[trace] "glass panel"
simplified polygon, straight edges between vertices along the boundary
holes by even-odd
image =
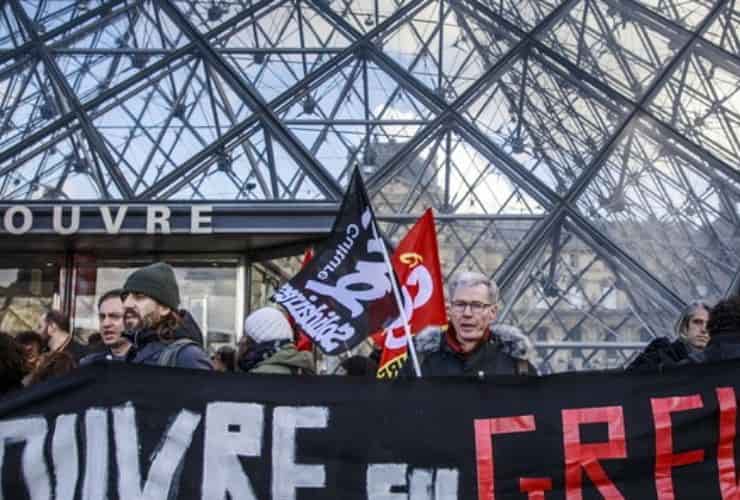
[[[658,14],[668,19],[681,25],[687,29],[692,30],[697,27],[710,11],[715,2],[708,0],[636,0]],[[615,0],[610,1],[615,2]]]
[[[681,32],[658,25],[643,17],[637,17],[627,5],[617,5],[597,0],[582,0],[550,30],[543,35],[543,41],[553,49],[590,74],[636,100],[648,89],[653,79],[670,58],[686,43],[687,39]]]
[[[500,217],[482,218],[468,217],[460,220],[438,218],[435,222],[439,251],[440,265],[444,279],[449,279],[456,271],[476,271],[492,276],[514,251],[519,243],[525,238],[539,218],[533,217]],[[381,231],[396,246],[406,235],[416,221],[392,222],[385,221],[379,216]]]
[[[555,0],[481,0],[487,7],[516,25],[527,31],[532,29],[541,22],[551,13],[560,2]]]
[[[686,301],[697,298],[718,299],[724,294],[740,263],[738,251],[740,239],[740,184],[736,177],[729,177],[705,159],[701,154],[686,147],[653,123],[639,118],[629,128],[598,174],[577,202],[578,208],[598,228]]]
[[[63,109],[58,102],[54,89],[44,64],[38,60],[30,59],[7,70],[0,74],[0,150],[6,149],[20,142],[34,132],[48,126],[55,120],[61,117]]]
[[[531,172],[556,192],[564,194],[593,158],[614,130],[626,110],[610,102],[608,97],[580,82],[576,82],[560,73],[560,68],[536,53],[530,53],[511,64],[505,73],[489,84],[481,94],[465,111],[468,118],[507,156]]]
[[[94,28],[82,27],[71,33],[64,33],[47,42],[53,47],[52,54],[56,63],[72,89],[83,103],[94,98],[111,87],[134,75],[162,59],[174,50],[187,44],[189,40],[159,8],[157,2],[145,2],[117,11],[119,15],[111,15],[111,21],[104,23],[98,23]]]
[[[19,3],[24,9],[29,18],[34,20],[34,29],[41,34],[54,29],[93,9],[99,7],[103,2],[103,0],[87,0],[72,2],[40,2],[37,0],[23,0]]]
[[[740,54],[740,32],[738,29],[740,26],[740,11],[734,8],[737,2],[729,2],[722,10],[713,23],[712,23],[704,34],[704,38],[727,51],[736,55]]]
[[[338,14],[355,29],[361,32],[367,32],[374,29],[383,22],[397,10],[410,2],[407,0],[375,0],[371,3],[366,0],[342,0],[340,1],[324,2],[333,10]]]
[[[446,132],[435,137],[415,155],[407,155],[392,177],[378,188],[372,200],[376,213],[413,213],[420,214],[427,208],[432,207],[442,214],[494,214],[531,215],[544,213],[544,208],[504,172],[497,162],[491,161],[461,135],[453,132]],[[388,151],[387,156],[392,159],[394,143],[380,143],[375,146],[381,151]]]
[[[383,34],[376,42],[387,54],[424,84],[451,103],[503,56],[518,40],[517,36],[502,28],[462,2],[432,1]]]
[[[284,2],[280,4],[274,3],[243,20],[233,27],[214,38],[211,42],[228,61],[268,102],[301,80],[331,58],[349,44],[347,37],[312,8],[310,2]],[[209,13],[216,7],[209,7]]]
[[[205,258],[197,260],[190,259],[170,258],[164,260],[174,267],[180,290],[181,308],[189,312],[193,317],[203,333],[207,349],[212,350],[223,344],[235,344],[238,331],[235,319],[238,261],[234,259],[222,258]],[[142,266],[152,262],[148,259],[137,260],[133,259],[112,260],[78,256],[76,270],[74,328],[84,336],[97,330],[97,301],[101,295],[110,290],[122,287],[130,274]]]
[[[535,363],[542,373],[587,369],[618,368],[628,363],[636,353],[644,347],[646,341],[658,336],[670,335],[676,312],[656,294],[620,264],[603,256],[599,249],[586,239],[567,222],[562,228],[553,232],[551,236],[527,264],[513,285],[503,290],[502,323],[517,325],[535,344],[538,355]]]
[[[401,85],[393,75],[385,71],[373,60],[350,59],[331,74],[302,98],[280,112],[281,120],[315,156],[328,172],[342,184],[348,183],[350,169],[359,163],[368,174],[376,171],[394,155],[402,145],[418,133],[434,117],[433,113],[416,98],[408,86]]]
[[[49,141],[35,144],[3,163],[0,167],[6,173],[0,184],[0,197],[6,200],[67,200],[100,199],[105,197],[120,198],[120,193],[102,162],[87,140],[84,133],[76,126],[58,129],[59,137],[49,137]]]
[[[172,63],[169,68],[149,77],[150,87],[140,87],[138,92],[127,94],[126,98],[113,105],[95,110],[94,124],[104,139],[120,169],[136,194],[144,192],[165,175],[170,173],[208,145],[221,137],[236,124],[244,120],[251,112],[236,95],[209,66],[200,60],[186,57]]]
[[[650,105],[650,111],[697,144],[711,152],[738,170],[737,159],[740,155],[740,138],[738,134],[740,127],[740,65],[728,58],[719,58],[710,51],[698,46],[682,61]]]
[[[41,257],[33,258],[4,255],[0,269],[0,331],[14,335],[22,331],[35,329],[42,314],[52,308],[59,308],[60,300],[62,260],[55,257]]]

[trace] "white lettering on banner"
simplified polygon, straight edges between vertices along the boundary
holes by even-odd
[[[366,479],[367,485],[367,496],[368,500],[408,500],[408,495],[404,493],[394,493],[390,491],[394,487],[406,486],[406,474],[407,464],[370,464],[367,469]]]
[[[217,402],[208,404],[206,411],[205,439],[203,465],[203,477],[202,500],[225,499],[227,492],[232,499],[249,500],[256,500],[256,496],[249,480],[241,465],[240,456],[260,457],[262,448],[264,413],[262,405],[251,403],[237,403]]]
[[[22,469],[25,483],[31,500],[47,500],[51,498],[51,485],[48,468],[44,459],[44,443],[46,438],[48,426],[46,420],[42,417],[31,417],[4,421],[0,422],[0,471],[3,470],[5,450],[7,444],[25,442],[22,454]],[[0,500],[6,499],[4,495],[0,492]]]
[[[458,493],[459,473],[457,469],[436,469],[436,472],[434,480],[434,500],[458,500]]]
[[[407,318],[411,322],[413,315],[413,311],[422,307],[433,297],[434,283],[431,275],[423,264],[419,264],[410,272],[402,289],[404,308]],[[401,331],[398,336],[393,335],[394,330],[402,328],[404,324],[400,316],[386,329],[385,343],[385,347],[392,350],[399,349],[406,346],[406,341],[405,332]],[[407,287],[417,285],[417,293],[412,299]]]
[[[54,475],[56,480],[55,499],[73,499],[79,475],[78,454],[79,456],[75,430],[77,422],[77,415],[73,414],[66,415],[60,415],[56,418],[52,443],[52,459],[54,466]]]
[[[177,484],[177,472],[192,441],[193,434],[201,419],[201,415],[182,409],[168,429],[152,459],[143,490],[139,454],[139,440],[134,407],[129,403],[123,406],[113,409],[114,436],[118,469],[118,496],[120,500],[157,500],[177,497],[177,488],[170,493],[173,482]]]
[[[128,210],[128,205],[121,205],[118,209],[114,220],[112,218],[110,210],[112,208],[104,205],[99,208],[101,216],[102,217],[106,232],[109,234],[117,234],[119,233]]]
[[[22,206],[12,206],[5,211],[4,218],[4,227],[7,232],[14,235],[23,235],[31,229],[33,222],[33,216],[31,211],[28,207]],[[14,218],[17,213],[21,216],[23,221],[20,226],[14,226]]]
[[[82,500],[107,500],[108,470],[108,415],[106,409],[93,408],[86,411],[85,420],[85,470],[82,494]]]
[[[57,205],[53,207],[52,226],[53,230],[60,235],[67,235],[75,233],[79,231],[80,223],[80,206],[71,206],[71,220],[69,226],[64,227],[63,220],[63,216],[64,206]]]
[[[286,282],[275,294],[275,300],[286,308],[309,336],[325,350],[329,352],[339,347],[355,335],[355,329],[349,322],[339,323],[342,318],[332,311],[325,312],[328,307],[327,305],[317,306],[311,303],[319,299],[314,294],[307,298],[298,290]]]
[[[456,469],[412,469],[406,464],[369,464],[367,470],[367,500],[458,500],[458,478],[459,474]],[[409,494],[392,492],[392,488],[405,489]]]
[[[328,409],[317,407],[279,407],[274,409],[273,418],[273,431],[272,438],[273,442],[272,463],[273,468],[272,485],[272,498],[283,500],[296,500],[296,488],[324,488],[326,473],[324,465],[297,465],[295,459],[297,446],[296,439],[296,432],[297,428],[312,429],[327,428],[328,418]]]
[[[169,218],[171,214],[170,208],[165,206],[148,206],[146,216],[146,234],[155,234],[157,231],[157,227],[159,227],[161,234],[170,234],[170,225]]]
[[[213,233],[211,212],[213,207],[210,205],[194,205],[191,209],[191,223],[190,230],[192,234],[209,234]]]
[[[129,402],[112,408],[89,408],[82,414],[64,414],[56,416],[52,433],[49,428],[51,422],[42,417],[0,420],[0,471],[20,470],[20,478],[0,477],[0,500],[14,500],[20,491],[27,491],[30,500],[73,499],[79,491],[83,500],[101,500],[116,496],[121,500],[158,500],[192,496],[199,486],[201,500],[227,499],[256,500],[257,496],[243,462],[245,458],[259,458],[253,462],[266,477],[261,483],[265,488],[264,496],[273,500],[295,500],[309,488],[327,488],[328,467],[342,459],[334,455],[329,464],[317,463],[318,457],[311,455],[311,463],[297,463],[299,437],[310,428],[319,431],[328,429],[331,415],[328,406],[277,407],[272,411],[271,437],[264,427],[270,421],[263,405],[255,403],[213,402],[207,405],[205,415],[182,408],[175,414],[164,432],[153,435],[148,424],[146,434],[140,435],[135,407]],[[356,486],[366,489],[368,500],[457,500],[458,471],[454,469],[423,469],[404,464],[368,464],[365,483]],[[196,484],[193,475],[183,476],[186,461],[201,421],[205,422],[202,437],[190,459],[202,458],[201,484]],[[146,463],[141,464],[141,450],[154,448]],[[270,452],[263,456],[266,439],[271,443]],[[6,447],[14,445],[18,451],[6,453]],[[187,482],[187,488],[180,489],[180,481]],[[159,443],[141,441],[144,436]],[[20,464],[6,464],[11,460],[20,460]]]

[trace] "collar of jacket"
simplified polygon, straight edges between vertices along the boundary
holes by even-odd
[[[506,325],[493,323],[489,326],[489,330],[488,342],[494,344],[505,353],[517,359],[528,360],[532,354],[533,348],[530,341],[523,335],[519,329],[510,325]],[[418,353],[423,355],[438,351],[448,345],[445,340],[448,327],[431,326],[424,329],[414,337],[414,344]]]
[[[446,332],[445,331],[444,341],[448,349],[453,352],[464,357],[467,357],[479,350],[482,345],[492,340],[490,329],[488,328],[474,346],[474,348],[468,351],[464,351],[462,346],[457,338],[453,325],[450,324]]]
[[[142,329],[135,331],[127,331],[123,333],[124,337],[128,339],[132,344],[133,349],[139,349],[145,345],[150,343],[155,342],[160,340],[158,333],[156,331],[149,329]]]

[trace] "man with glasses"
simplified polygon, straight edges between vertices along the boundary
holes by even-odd
[[[489,375],[514,374],[537,374],[534,368],[527,359],[532,344],[514,327],[492,325],[498,311],[498,287],[494,281],[477,272],[462,272],[454,275],[448,283],[448,310],[449,324],[445,331],[434,328],[425,329],[416,336],[415,343],[420,359],[422,376],[474,376],[482,378]],[[407,375],[413,372],[408,362],[405,368]]]

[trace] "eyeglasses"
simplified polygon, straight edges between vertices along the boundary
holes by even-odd
[[[468,307],[470,307],[472,313],[477,314],[481,313],[482,311],[491,306],[492,304],[475,301],[471,302],[461,301],[453,301],[451,304],[452,311],[458,314],[463,314]]]

